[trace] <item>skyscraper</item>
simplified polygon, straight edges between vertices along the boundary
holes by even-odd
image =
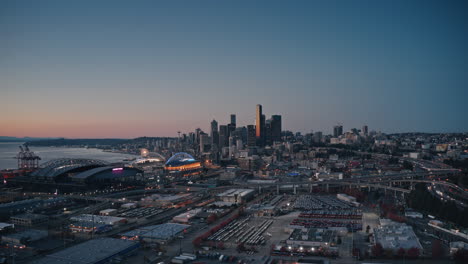
[[[364,135],[368,135],[368,126],[366,125],[365,124],[362,128],[362,132]]]
[[[277,142],[281,141],[282,122],[282,120],[281,115],[272,115],[271,120],[272,139],[273,142]]]
[[[210,133],[211,132],[210,136],[213,136],[213,132],[218,132],[218,122],[215,120],[214,119],[211,123],[211,129]]]
[[[256,146],[256,129],[254,125],[248,125],[247,128],[247,144],[249,147],[253,147]]]
[[[262,107],[259,103],[256,107],[256,125],[255,123],[256,131],[256,138],[259,139],[261,138],[263,133],[262,128],[262,121],[261,123],[262,117]]]
[[[335,138],[338,137],[343,134],[343,126],[341,125],[336,125],[338,126],[334,126],[333,131],[333,135]]]
[[[265,123],[265,145],[270,146],[271,146],[273,141],[272,138],[272,121],[271,119],[267,119]]]
[[[214,119],[211,123],[211,129],[210,133],[213,149],[217,149],[217,147],[219,144],[219,137],[218,126],[218,122],[215,120]]]
[[[230,117],[230,124],[232,124],[235,128],[236,126],[236,115],[235,114],[231,114]]]
[[[228,126],[224,125],[220,125],[222,126],[219,126],[219,145],[220,149],[228,146],[229,134]]]

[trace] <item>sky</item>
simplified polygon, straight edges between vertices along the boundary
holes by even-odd
[[[208,132],[210,120],[216,119],[220,124],[229,123],[229,114],[236,114],[238,125],[254,124],[256,104],[262,104],[267,118],[274,114],[282,114],[284,130],[306,132],[319,131],[329,133],[335,124],[342,124],[345,131],[366,124],[372,130],[387,132],[468,132],[468,1],[395,0],[391,1],[166,1],[0,1],[0,136],[20,136],[86,138],[131,138],[141,136],[177,136],[177,131],[190,132],[199,127]]]

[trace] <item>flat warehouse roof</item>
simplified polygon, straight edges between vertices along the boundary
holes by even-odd
[[[85,242],[52,254],[36,261],[30,262],[33,264],[90,264],[97,263],[129,249],[138,247],[138,243],[133,241],[111,238],[99,238],[91,240]]]
[[[245,196],[250,193],[254,191],[253,189],[230,189],[220,194],[217,195],[220,196],[233,196],[237,195],[242,197]]]

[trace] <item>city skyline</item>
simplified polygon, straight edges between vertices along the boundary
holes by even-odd
[[[468,93],[467,84],[468,37],[465,1],[415,1],[410,3],[403,1],[382,2],[362,1],[347,3],[330,1],[298,2],[294,5],[283,5],[279,2],[259,2],[257,8],[248,2],[162,3],[144,2],[133,4],[118,1],[94,3],[83,1],[72,3],[45,1],[3,1],[0,5],[0,31],[5,41],[0,42],[0,136],[17,136],[85,138],[132,138],[140,136],[176,136],[178,131],[193,131],[197,126],[208,132],[211,119],[216,119],[221,124],[229,124],[229,114],[236,114],[238,126],[255,124],[254,108],[257,103],[266,107],[268,113],[283,116],[283,129],[307,133],[313,130],[331,133],[334,125],[341,123],[346,131],[350,128],[368,125],[370,129],[387,133],[404,132],[468,132],[468,121],[464,110]]]

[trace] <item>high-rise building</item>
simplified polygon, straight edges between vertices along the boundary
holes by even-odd
[[[211,135],[209,136],[213,136],[213,132],[218,132],[218,122],[215,120],[214,119],[211,123]]]
[[[270,146],[271,146],[273,141],[272,138],[272,121],[271,119],[267,119],[265,123],[265,145]]]
[[[235,114],[231,114],[230,117],[230,124],[232,124],[235,128],[236,126],[236,115]]]
[[[257,141],[256,132],[256,127],[253,125],[248,125],[247,128],[247,144],[249,147],[253,147],[256,146],[256,139]]]
[[[214,120],[211,123],[211,129],[210,133],[212,148],[215,150],[219,143],[219,141],[218,122],[215,120]]]
[[[227,125],[228,129],[228,136],[232,136],[236,133],[234,133],[236,129],[235,125],[231,123]]]
[[[228,126],[224,125],[220,125],[219,128],[219,145],[220,149],[228,146],[229,137],[229,133]]]
[[[318,131],[319,132],[315,132],[313,136],[313,141],[316,143],[320,143],[322,139],[322,132]]]
[[[343,126],[341,125],[336,125],[338,126],[334,126],[333,131],[333,135],[335,138],[338,137],[343,134]]]
[[[362,128],[362,132],[364,135],[368,135],[368,126],[366,125],[365,124]]]
[[[262,107],[259,103],[256,107],[256,125],[255,123],[256,131],[256,136],[257,140],[261,140],[263,136],[263,129],[261,129],[265,126],[263,126],[262,117]]]
[[[196,138],[196,144],[199,144],[200,142],[200,133],[203,132],[200,128],[198,128],[195,130]]]
[[[281,141],[282,122],[282,120],[281,115],[272,115],[271,120],[272,139],[273,142],[277,142]]]
[[[206,152],[210,150],[211,142],[209,135],[203,132],[201,132],[200,135],[200,153],[202,153]]]

